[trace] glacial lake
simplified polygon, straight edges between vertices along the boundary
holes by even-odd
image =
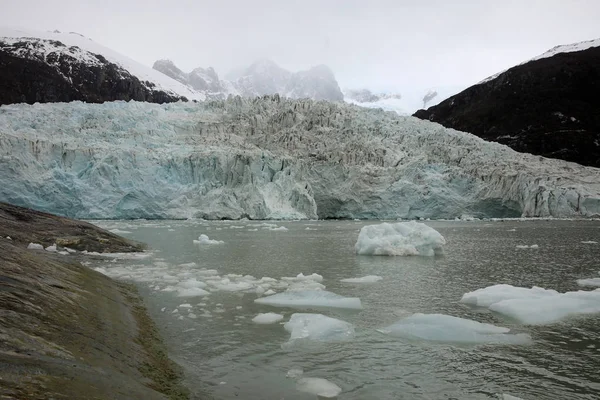
[[[378,223],[373,221],[266,221],[288,230],[274,230],[258,221],[186,221],[91,221],[98,226],[148,244],[150,252],[143,257],[98,259],[89,265],[117,278],[136,282],[152,317],[157,323],[173,359],[183,367],[193,399],[316,399],[315,395],[298,391],[296,378],[287,377],[289,371],[301,369],[304,377],[327,379],[341,388],[340,399],[498,399],[504,393],[524,399],[599,399],[600,390],[600,315],[577,316],[549,325],[526,325],[489,310],[459,303],[464,293],[496,284],[550,288],[560,292],[595,289],[577,286],[577,279],[600,277],[600,242],[600,221],[426,221],[446,238],[443,257],[414,257],[356,256],[354,246],[361,226]],[[393,337],[377,331],[413,313],[445,314],[510,328],[512,333],[531,335],[530,344],[474,344]],[[279,285],[282,277],[322,274],[326,290],[344,296],[361,298],[363,310],[327,309],[295,309],[254,303],[260,296],[245,286],[248,274],[256,278],[269,277]],[[353,324],[356,336],[350,340],[327,342],[304,340],[289,343],[290,335],[282,326],[294,312],[316,312]],[[192,283],[212,274],[224,285],[206,296],[182,297],[172,287],[190,278]],[[258,313],[283,313],[283,321],[260,326],[251,321]],[[339,280],[376,274],[384,279],[370,284],[347,284]],[[197,245],[192,242],[203,234],[224,244]],[[535,244],[540,247],[520,249],[516,246]]]

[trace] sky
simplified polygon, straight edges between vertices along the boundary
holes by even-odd
[[[41,30],[75,31],[149,66],[157,59],[168,58],[185,71],[212,65],[221,77],[230,70],[248,65],[258,59],[267,58],[292,71],[324,63],[333,70],[342,88],[365,88],[400,92],[430,88],[463,88],[559,45],[600,38],[600,0],[361,0],[277,0],[0,0],[0,25]]]

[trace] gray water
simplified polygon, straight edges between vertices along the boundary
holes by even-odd
[[[600,399],[600,317],[595,315],[568,319],[562,322],[543,326],[526,326],[483,308],[474,308],[458,302],[465,292],[500,283],[526,287],[537,286],[563,291],[580,290],[575,279],[597,277],[600,270],[600,244],[583,244],[582,241],[600,241],[600,221],[427,222],[446,238],[445,255],[441,257],[372,257],[355,255],[353,247],[361,227],[374,222],[281,222],[288,232],[248,231],[250,222],[136,221],[95,222],[106,228],[128,230],[124,236],[147,243],[154,252],[153,257],[145,260],[99,261],[104,266],[127,265],[137,267],[158,261],[171,265],[194,262],[201,268],[217,269],[220,274],[236,273],[278,278],[316,272],[322,275],[328,290],[342,295],[361,298],[364,309],[360,311],[338,310],[316,311],[355,324],[356,339],[339,343],[305,343],[301,346],[281,347],[290,337],[281,324],[257,325],[250,321],[259,312],[283,313],[286,321],[295,310],[255,304],[256,294],[214,293],[204,298],[182,299],[171,293],[151,289],[157,282],[138,283],[151,315],[158,324],[172,356],[185,370],[186,383],[195,399],[314,399],[313,395],[297,392],[294,379],[286,378],[287,370],[301,368],[306,376],[328,379],[342,388],[339,399],[491,399],[504,392],[525,399]],[[376,331],[413,312],[447,314],[511,328],[512,332],[530,334],[534,343],[527,345],[460,345],[401,339],[384,335]],[[170,311],[182,303],[192,303],[196,314],[211,311],[211,318],[181,319]],[[385,279],[373,284],[357,285],[341,284],[339,279],[378,274]],[[218,246],[194,246],[191,242],[202,233],[226,243]],[[539,244],[539,249],[515,249],[520,244]]]

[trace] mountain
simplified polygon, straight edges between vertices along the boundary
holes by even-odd
[[[203,95],[149,68],[75,33],[25,31],[12,29],[0,29],[0,104],[47,102],[67,102],[77,100],[88,102],[98,102],[118,100],[132,100],[163,103],[183,100],[204,99]]]
[[[0,107],[0,201],[80,218],[188,218],[227,219],[366,218],[370,219],[484,217],[600,217],[600,169],[516,152],[507,147],[426,121],[337,102],[286,99],[278,95],[255,98],[230,97],[226,100],[194,103],[153,104],[136,102],[17,104]]]
[[[600,39],[563,46],[558,46],[541,55],[489,78],[426,110],[419,110],[414,115],[419,118],[437,122],[445,126],[472,133],[484,139],[505,144],[518,151],[576,162],[585,165],[600,167],[600,85]]]
[[[316,100],[343,101],[343,95],[333,73],[327,66],[321,65],[306,70],[293,73],[282,68],[272,61],[267,59],[263,59],[254,63],[247,68],[227,74],[234,80],[221,80],[212,68],[205,69],[197,68],[190,73],[186,73],[181,70],[170,60],[160,60],[154,63],[153,68],[193,89],[204,93],[210,98],[225,99],[229,94],[250,97],[278,94],[282,96],[296,99],[303,98],[308,98]]]
[[[402,94],[395,92],[373,92],[368,89],[344,89],[344,101],[353,104],[368,108],[380,108],[389,111],[394,111],[401,115],[409,115],[413,113],[421,107],[427,104],[435,104],[458,91],[455,87],[444,87],[444,88],[421,90],[416,89],[409,90]]]

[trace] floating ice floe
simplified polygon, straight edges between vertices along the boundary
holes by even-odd
[[[275,313],[270,312],[268,313],[261,313],[255,316],[252,320],[253,323],[260,324],[272,324],[280,321],[284,319],[283,315]]]
[[[416,256],[432,256],[442,253],[445,240],[443,236],[434,229],[422,223],[418,223],[414,221],[395,223],[384,223],[377,225],[369,225],[362,228],[359,234],[355,247],[356,253],[360,255]]]
[[[296,383],[296,387],[298,391],[312,394],[317,396],[318,399],[335,399],[343,391],[340,387],[333,383],[325,379],[321,378],[314,378],[306,377],[304,378],[299,378]]]
[[[581,279],[577,280],[578,285],[582,286],[591,287],[600,287],[600,278],[590,278],[586,279]]]
[[[577,291],[561,293],[554,290],[537,287],[527,288],[518,287],[503,284],[488,287],[464,294],[460,302],[477,306],[486,307],[493,311],[513,318],[525,324],[535,325],[553,323],[571,316],[600,313],[600,288],[593,291]]]
[[[35,243],[29,243],[27,249],[36,250],[44,250],[44,249],[43,245]]]
[[[396,323],[378,331],[385,334],[402,337],[410,339],[420,339],[439,342],[464,343],[491,343],[514,344],[523,344],[528,343],[532,340],[528,334],[509,334],[510,329],[489,324],[443,314],[426,314],[418,313],[402,319]]]
[[[299,339],[303,339],[319,341],[339,341],[354,338],[355,332],[353,325],[347,322],[320,314],[302,313],[296,313],[291,316],[289,321],[284,324],[284,328],[291,334],[289,341],[292,342]]]
[[[355,278],[351,278],[341,279],[340,282],[347,283],[374,283],[379,281],[383,279],[381,276],[373,275],[369,275],[367,276]]]
[[[193,244],[205,245],[224,244],[224,241],[215,240],[209,239],[208,235],[202,234],[201,234],[198,239],[199,240],[193,240]]]
[[[311,307],[334,308],[362,309],[362,305],[359,298],[351,297],[346,297],[330,292],[323,290],[300,290],[296,291],[288,291],[276,294],[271,296],[255,299],[254,302],[260,304],[264,304],[279,307],[287,307],[302,308]]]
[[[535,244],[531,245],[516,245],[516,248],[519,249],[535,249],[539,248],[539,245]]]

